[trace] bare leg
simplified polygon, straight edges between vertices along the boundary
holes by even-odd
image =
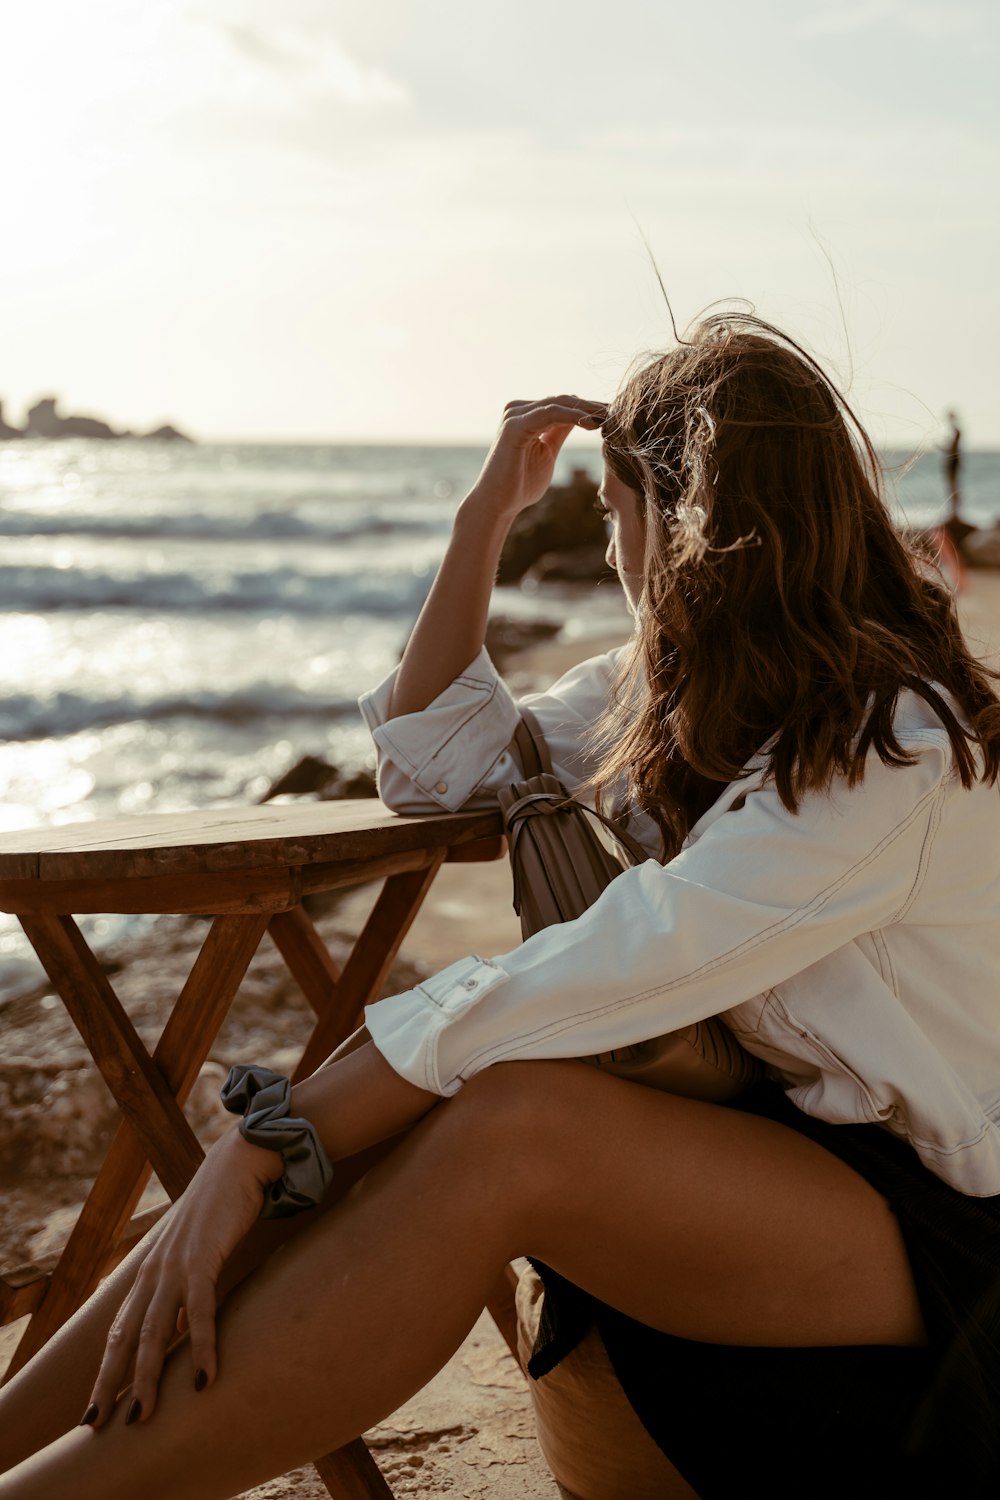
[[[923,1331],[910,1272],[894,1218],[879,1195],[828,1152],[771,1122],[643,1089],[574,1064],[526,1063],[494,1067],[431,1116],[344,1203],[298,1235],[228,1298],[220,1319],[220,1380],[196,1395],[185,1358],[171,1361],[155,1417],[125,1429],[123,1404],[104,1432],[76,1429],[0,1481],[3,1500],[28,1500],[71,1491],[78,1500],[172,1497],[219,1500],[336,1447],[387,1415],[439,1369],[472,1325],[502,1264],[520,1252],[536,1254],[596,1295],[660,1329],[710,1341],[753,1344],[922,1343]]]
[[[10,1382],[0,1389],[0,1474],[75,1426],[88,1402],[111,1323],[134,1281],[146,1255],[169,1221],[169,1211],[106,1279],[84,1305]],[[227,1266],[219,1287],[220,1300],[276,1250],[324,1213],[396,1143],[388,1141],[338,1164],[336,1185],[323,1208],[283,1220],[258,1222]]]

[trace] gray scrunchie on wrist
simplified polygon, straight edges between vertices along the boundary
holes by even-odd
[[[238,1128],[247,1141],[264,1149],[280,1153],[284,1166],[283,1177],[266,1188],[261,1215],[265,1219],[286,1217],[314,1206],[322,1200],[333,1175],[331,1164],[312,1124],[304,1119],[289,1116],[291,1084],[288,1078],[260,1065],[235,1065],[230,1070],[220,1096],[226,1111],[244,1116]]]

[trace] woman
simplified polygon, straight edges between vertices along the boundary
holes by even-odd
[[[531,702],[562,779],[627,801],[633,831],[661,857],[622,874],[586,914],[493,961],[471,958],[367,1012],[372,1039],[293,1089],[292,1113],[308,1119],[334,1160],[407,1132],[347,1201],[310,1219],[216,1308],[223,1267],[237,1249],[259,1259],[269,1226],[254,1222],[284,1159],[233,1132],[218,1143],[151,1245],[141,1247],[2,1395],[7,1463],[42,1449],[0,1481],[0,1496],[226,1496],[342,1444],[393,1410],[443,1364],[472,1324],[503,1264],[527,1252],[549,1266],[558,1322],[541,1362],[551,1364],[595,1316],[633,1405],[678,1468],[675,1494],[732,1495],[765,1470],[770,1493],[863,1494],[944,1472],[966,1496],[994,1481],[989,1315],[1000,1234],[1000,1034],[994,1006],[1000,949],[1000,702],[963,644],[946,589],[923,576],[894,533],[878,496],[876,458],[831,385],[798,346],[755,319],[711,316],[676,350],[639,370],[610,408],[574,397],[510,404],[479,481],[459,509],[449,549],[396,674],[363,704],[379,748],[382,795],[401,810],[469,805],[519,775],[508,748],[517,711],[481,649],[495,565],[513,517],[545,493],[559,448],[574,427],[604,430],[609,555],[638,620],[632,651],[587,663]],[[721,1014],[775,1079],[730,1108],[689,1101],[624,1082],[572,1060]],[[164,1361],[179,1322],[191,1337]]]

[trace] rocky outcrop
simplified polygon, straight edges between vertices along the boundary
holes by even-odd
[[[319,800],[339,800],[376,796],[374,773],[365,769],[347,775],[321,757],[306,755],[273,782],[259,801],[265,803],[281,795],[316,795]]]
[[[515,620],[503,615],[490,617],[486,630],[485,645],[491,659],[498,670],[503,671],[511,658],[520,652],[551,639],[559,633],[561,625],[552,621],[536,620]]]
[[[25,429],[14,428],[4,421],[0,402],[0,441],[23,437],[48,440],[66,438],[82,438],[105,440],[128,438],[141,438],[147,440],[193,442],[191,438],[168,423],[144,434],[125,430],[118,431],[101,419],[85,415],[61,416],[58,411],[58,397],[48,396],[39,400],[28,410]]]
[[[505,542],[498,573],[498,582],[505,585],[519,582],[545,559],[545,579],[570,577],[577,581],[597,580],[610,573],[603,558],[607,547],[606,525],[596,508],[597,485],[585,468],[574,469],[567,484],[551,487],[542,500],[518,516]],[[571,567],[569,574],[558,570]]]
[[[105,421],[87,416],[71,416],[63,418],[57,412],[57,398],[49,397],[40,400],[28,410],[26,436],[46,438],[69,437],[88,437],[106,439],[113,438],[118,435]]]
[[[583,547],[567,552],[556,551],[544,553],[529,569],[526,577],[538,583],[561,582],[588,583],[615,576],[608,568],[606,561],[607,541],[603,541],[594,546]]]
[[[988,567],[1000,567],[1000,523],[987,530],[973,530],[964,539],[961,550],[965,559],[971,566]]]

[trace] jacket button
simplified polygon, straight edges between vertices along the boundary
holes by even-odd
[[[447,793],[448,787],[447,783],[442,781],[436,784],[434,790],[439,794]]]
[[[477,988],[478,981],[474,978],[470,978],[464,982],[464,988],[471,991]]]

